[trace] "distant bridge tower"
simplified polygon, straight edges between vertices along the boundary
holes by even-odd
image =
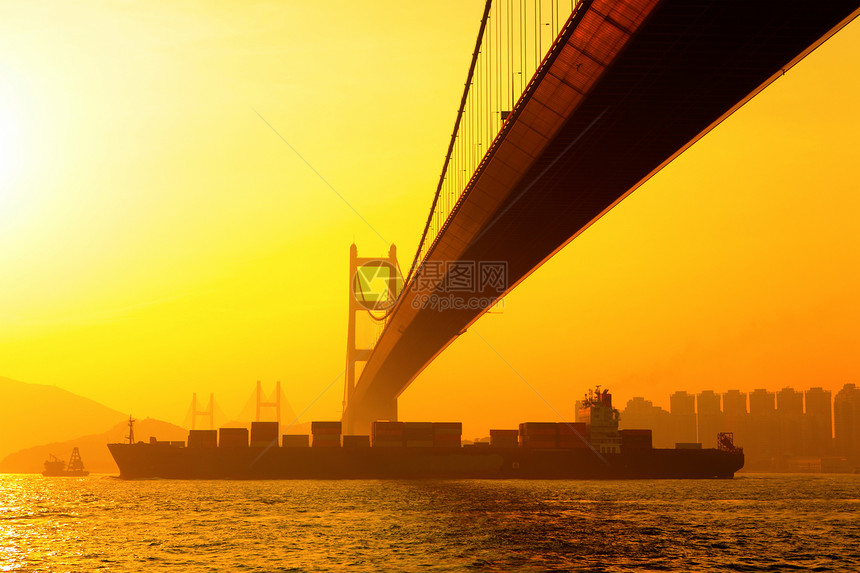
[[[207,410],[198,410],[197,399],[197,395],[195,392],[192,399],[191,418],[191,430],[196,429],[196,423],[198,416],[203,416],[208,418],[208,429],[210,430],[215,429],[214,420],[214,393],[210,393],[209,405]]]
[[[358,413],[350,409],[355,391],[356,362],[367,362],[372,349],[356,348],[356,313],[361,312],[384,310],[396,300],[398,293],[398,281],[403,280],[399,273],[395,245],[391,244],[387,258],[368,258],[358,257],[357,246],[352,243],[350,250],[349,278],[350,282],[347,343],[347,353],[343,407],[343,421],[347,432],[355,431],[357,417],[384,420],[397,420],[397,407],[396,398],[391,399],[389,403],[375,405],[373,413],[365,412]],[[373,279],[387,280],[385,292],[375,292]]]
[[[261,381],[257,380],[256,405],[256,421],[261,421],[261,412],[262,408],[274,408],[276,413],[276,421],[281,422],[281,390],[280,381],[276,381],[275,397],[275,401],[265,401],[262,392],[262,388]]]

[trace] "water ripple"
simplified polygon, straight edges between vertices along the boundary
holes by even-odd
[[[610,573],[632,571],[860,571],[860,529],[856,517],[860,496],[860,476],[743,475],[734,480],[700,481],[261,481],[257,482],[148,480],[128,482],[98,475],[79,480],[45,479],[38,476],[0,476],[4,502],[0,513],[0,571],[297,571],[594,571]]]

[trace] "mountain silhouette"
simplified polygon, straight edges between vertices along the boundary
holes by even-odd
[[[128,414],[120,412],[89,399],[54,386],[31,384],[0,377],[0,459],[15,451],[52,442],[61,442],[80,436],[102,432],[128,418]]]
[[[128,429],[127,420],[114,425],[109,431],[84,436],[61,442],[56,442],[29,448],[8,455],[0,463],[0,473],[41,473],[44,461],[52,454],[68,462],[73,447],[78,447],[86,469],[93,473],[119,474],[118,469],[107,447],[107,443],[127,441]],[[151,436],[161,440],[187,440],[187,429],[159,420],[147,418],[136,422],[134,426],[135,440],[148,442]]]

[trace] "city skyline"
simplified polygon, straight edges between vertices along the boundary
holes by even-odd
[[[811,458],[819,458],[817,471],[850,471],[854,464],[860,463],[860,390],[852,383],[847,383],[835,393],[817,386],[798,391],[791,387],[785,387],[776,392],[759,389],[748,392],[731,389],[721,393],[706,390],[694,395],[678,390],[670,396],[670,410],[663,409],[642,396],[631,398],[621,410],[620,427],[652,429],[655,447],[673,447],[677,444],[699,443],[703,448],[716,447],[716,437],[719,432],[732,432],[736,444],[744,448],[746,456],[746,468],[751,471],[786,471],[793,466],[795,470],[808,471]],[[804,460],[805,467],[789,465],[788,458]]]

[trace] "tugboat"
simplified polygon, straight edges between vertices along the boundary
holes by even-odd
[[[49,454],[49,459],[44,462],[44,469],[42,476],[53,477],[84,477],[89,475],[89,471],[85,470],[79,451],[78,447],[74,447],[72,453],[68,466],[66,466],[65,461],[56,457],[52,454]]]

